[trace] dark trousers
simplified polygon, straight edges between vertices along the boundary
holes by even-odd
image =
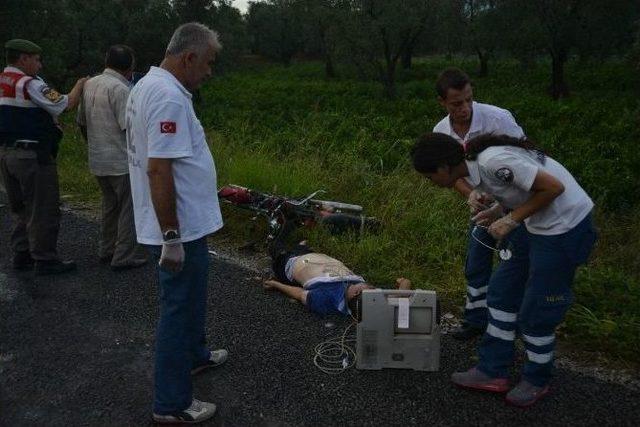
[[[7,194],[10,209],[15,222],[11,237],[11,246],[14,253],[29,251],[35,260],[53,260],[58,258],[57,249],[57,243],[60,221],[58,173],[56,161],[52,159],[45,164],[39,164],[35,151],[18,148],[12,148],[0,147],[0,175]]]
[[[518,333],[523,337],[527,357],[521,374],[524,379],[537,386],[544,386],[549,382],[552,373],[555,343],[555,330],[562,321],[573,300],[572,286],[576,268],[586,262],[596,240],[596,235],[590,214],[578,225],[564,234],[547,236],[532,234],[521,227],[513,231],[509,237],[514,249],[514,256],[509,260],[500,263],[490,280],[488,298],[489,323],[479,348],[479,370],[492,377],[507,378],[515,357],[515,338]]]
[[[101,233],[99,252],[100,258],[111,258],[111,265],[115,267],[141,264],[146,261],[146,254],[142,246],[137,243],[136,237],[129,174],[113,176],[96,176],[102,195],[102,210]]]
[[[208,360],[210,353],[206,346],[205,328],[206,318],[209,257],[206,236],[197,240],[183,244],[185,252],[185,259],[183,269],[175,274],[158,267],[160,312],[156,331],[155,386],[154,412],[158,414],[170,414],[188,408],[192,402],[192,383],[190,370]],[[149,246],[157,262],[161,253],[161,246]]]
[[[471,223],[469,234],[465,267],[465,276],[467,280],[467,296],[465,306],[464,318],[467,323],[479,329],[486,329],[488,320],[487,306],[487,295],[491,277],[494,272],[493,263],[495,252],[491,249],[498,245],[502,248],[509,248],[516,259],[527,258],[528,248],[518,242],[520,236],[524,234],[525,225],[520,225],[517,232],[513,232],[502,242],[497,242],[484,227],[476,227]]]
[[[467,280],[467,295],[465,303],[465,307],[464,318],[467,323],[479,329],[485,329],[487,324],[487,305],[486,300],[489,281],[493,268],[494,252],[486,246],[495,247],[496,243],[495,239],[489,234],[485,228],[477,227],[471,222],[469,231],[466,262],[465,265],[465,276]]]

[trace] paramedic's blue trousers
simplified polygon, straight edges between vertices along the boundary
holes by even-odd
[[[487,232],[485,228],[477,227],[472,222],[469,230],[465,269],[465,276],[467,280],[467,295],[465,303],[464,319],[466,323],[476,328],[485,330],[487,323],[487,291],[490,278],[492,274],[494,251],[488,247],[495,247],[496,242],[491,235]]]
[[[556,327],[562,322],[573,298],[571,288],[577,267],[586,262],[596,239],[596,234],[593,228],[591,213],[567,233],[550,236],[531,234],[521,227],[510,234],[509,239],[514,248],[514,253],[529,252],[529,257],[516,256],[500,263],[490,280],[487,299],[489,322],[479,349],[480,360],[477,369],[492,377],[507,378],[514,359],[514,343],[517,333],[521,334],[526,348],[526,359],[522,373],[522,378],[537,386],[543,386],[549,382],[553,365]]]

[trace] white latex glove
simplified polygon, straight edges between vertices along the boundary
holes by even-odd
[[[502,206],[498,203],[494,203],[492,206],[487,209],[481,211],[471,218],[471,219],[475,224],[483,226],[488,226],[504,215]]]
[[[481,211],[485,210],[490,207],[494,200],[490,194],[473,189],[469,195],[467,202],[471,209],[471,212],[475,214]]]
[[[509,214],[497,220],[490,225],[488,229],[489,234],[497,240],[501,240],[505,237],[512,231],[519,226],[519,223],[514,220],[511,216],[511,212]]]
[[[165,242],[162,246],[162,250],[159,262],[159,266],[172,273],[177,273],[181,271],[183,267],[185,256],[183,245],[180,241],[175,242]]]

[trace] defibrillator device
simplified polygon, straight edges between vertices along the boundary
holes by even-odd
[[[362,292],[360,310],[360,320],[357,326],[356,368],[366,370],[378,370],[386,368],[407,369],[422,371],[439,371],[440,353],[440,334],[438,302],[435,291],[421,290],[405,290],[369,289]]]

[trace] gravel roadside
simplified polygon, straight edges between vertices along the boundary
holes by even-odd
[[[462,344],[443,336],[441,372],[427,373],[394,370],[376,371],[348,370],[339,375],[325,375],[313,365],[314,346],[328,338],[340,335],[349,323],[340,318],[319,319],[280,295],[263,291],[258,280],[265,261],[259,257],[241,257],[216,244],[217,256],[212,256],[207,330],[213,346],[229,348],[231,357],[225,366],[194,378],[195,397],[218,403],[218,414],[208,425],[232,426],[365,425],[618,425],[635,425],[640,417],[640,389],[636,378],[598,373],[562,362],[553,384],[553,392],[535,407],[524,411],[506,406],[500,396],[458,390],[447,380],[452,372],[473,365],[473,343]],[[150,425],[154,333],[157,310],[154,268],[150,266],[117,274],[96,261],[98,227],[91,212],[64,211],[59,247],[63,256],[77,260],[78,272],[60,277],[36,278],[30,273],[16,274],[11,270],[8,243],[10,220],[6,208],[0,208],[0,341],[0,426],[99,426]]]

